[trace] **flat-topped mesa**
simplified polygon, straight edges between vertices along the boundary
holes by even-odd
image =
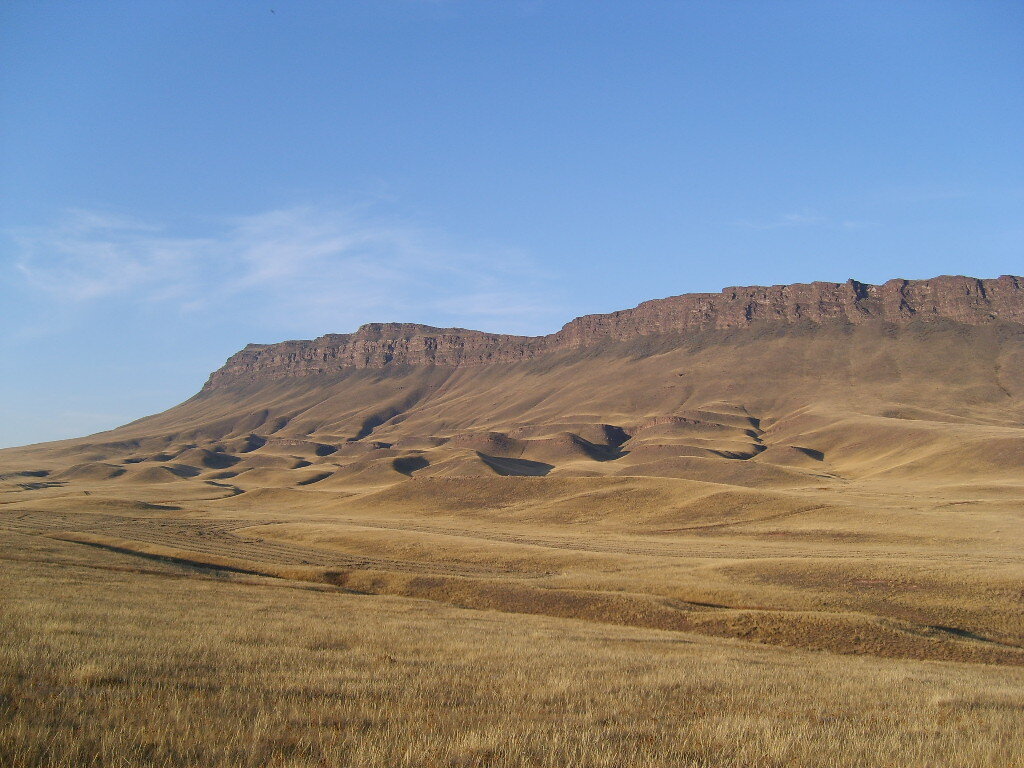
[[[656,334],[686,334],[704,330],[741,328],[757,323],[775,324],[882,321],[903,324],[915,318],[944,318],[973,326],[994,321],[1024,323],[1024,277],[1005,275],[992,280],[947,275],[927,280],[891,280],[879,286],[856,281],[726,288],[720,293],[687,294],[645,302],[632,309],[576,318],[552,335],[535,337],[495,334],[458,328],[441,328],[409,323],[375,323],[362,326],[353,334],[329,334],[310,341],[291,341],[265,345],[251,344],[231,357],[209,380],[204,389],[269,379],[335,373],[344,368],[383,368],[389,364],[459,366],[515,362],[554,351],[579,348],[609,340],[621,341]]]
[[[1024,322],[1024,277],[1002,276],[996,279],[980,279],[958,276],[942,276],[927,280],[892,279],[881,285],[864,284],[851,279],[845,283],[815,283],[771,286],[730,287],[717,294],[706,293],[688,294],[645,302],[633,309],[602,315],[590,315],[575,319],[551,338],[559,340],[558,347],[583,347],[595,339],[627,340],[641,335],[684,333],[701,330],[741,328],[757,323],[790,324],[803,321],[815,322],[842,321],[853,323],[877,320],[903,324],[916,317],[945,318],[972,325],[993,321]]]
[[[540,339],[531,337],[497,334],[459,328],[442,328],[410,323],[370,323],[349,334],[328,334],[312,340],[287,341],[275,344],[250,344],[230,358],[222,368],[212,374],[204,389],[267,378],[328,374],[343,368],[382,368],[388,364],[456,366],[492,362],[511,362],[532,356],[532,346]]]

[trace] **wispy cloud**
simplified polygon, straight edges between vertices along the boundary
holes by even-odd
[[[199,244],[159,238],[154,227],[125,217],[108,215],[89,211],[73,210],[56,226],[48,229],[20,230],[13,233],[18,253],[14,267],[31,286],[72,301],[89,301],[134,290],[145,285],[167,285],[166,278]]]
[[[762,230],[797,227],[804,227],[825,224],[830,220],[826,218],[805,210],[781,215],[775,218],[761,221],[742,220],[737,222],[737,226]]]
[[[366,321],[395,320],[487,325],[494,321],[511,330],[534,333],[537,321],[557,314],[557,306],[539,268],[525,254],[500,246],[469,247],[441,233],[392,217],[374,215],[365,209],[329,210],[299,207],[219,220],[200,235],[177,233],[160,224],[93,211],[72,210],[55,226],[11,233],[16,245],[15,270],[26,287],[68,303],[115,301],[159,303],[183,313],[203,313],[248,307],[265,325],[280,326],[283,333],[296,329],[341,330]]]
[[[806,210],[797,212],[784,214],[771,219],[761,220],[743,220],[735,222],[735,226],[758,230],[768,230],[816,227],[849,230],[859,230],[877,226],[877,222],[860,220],[834,218]]]

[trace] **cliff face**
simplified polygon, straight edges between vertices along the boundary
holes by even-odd
[[[915,281],[895,279],[877,286],[851,280],[844,283],[817,283],[764,287],[731,287],[717,294],[688,294],[645,302],[632,309],[574,319],[554,334],[534,338],[400,323],[368,324],[351,334],[329,334],[310,341],[291,341],[267,345],[251,344],[231,357],[208,381],[204,390],[259,380],[330,373],[345,368],[383,368],[389,364],[459,366],[520,361],[554,351],[579,348],[609,340],[621,341],[654,334],[686,334],[704,330],[741,328],[756,323],[782,324],[836,321],[858,324],[875,320],[903,324],[915,318],[943,318],[970,325],[999,321],[1024,324],[1024,277],[1005,275],[992,280],[950,275]]]

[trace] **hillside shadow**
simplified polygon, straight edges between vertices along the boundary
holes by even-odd
[[[478,451],[477,454],[481,460],[499,475],[508,476],[544,476],[554,469],[554,465],[542,462],[520,459],[491,456]]]
[[[429,466],[429,461],[425,458],[421,456],[409,456],[396,458],[392,461],[392,465],[395,470],[404,475],[411,476],[416,471]]]

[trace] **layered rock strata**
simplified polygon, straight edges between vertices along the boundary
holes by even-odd
[[[249,345],[231,357],[222,368],[212,374],[204,390],[260,380],[333,373],[345,368],[382,368],[392,364],[407,365],[462,366],[514,362],[561,350],[577,349],[609,340],[624,341],[650,335],[678,335],[682,337],[699,331],[740,328],[757,323],[784,324],[837,321],[857,324],[872,321],[905,324],[916,318],[943,318],[973,326],[996,321],[1024,323],[1024,277],[1005,275],[991,280],[959,276],[942,276],[926,280],[892,279],[879,286],[856,281],[726,288],[720,293],[695,293],[644,302],[633,309],[576,318],[552,335],[533,337],[496,334],[457,328],[444,329],[409,323],[371,323],[350,334],[328,334],[313,340]]]

